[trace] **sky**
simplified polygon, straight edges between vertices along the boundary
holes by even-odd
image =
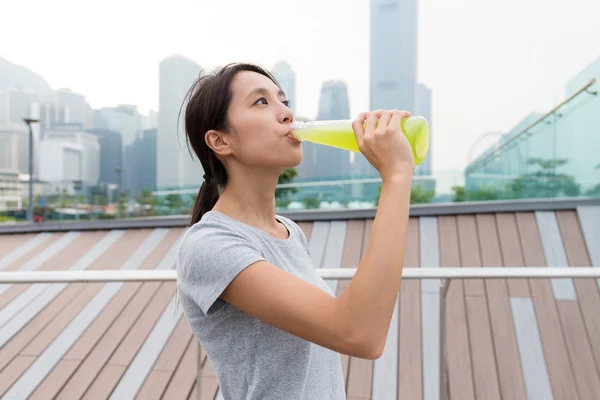
[[[296,114],[310,119],[317,114],[319,92],[322,81],[339,78],[348,84],[351,116],[369,110],[369,0],[228,0],[210,1],[172,0],[168,1],[108,0],[92,3],[79,0],[1,0],[2,21],[0,28],[0,56],[42,75],[53,89],[67,88],[84,94],[93,108],[135,103],[143,113],[158,109],[158,63],[171,54],[182,54],[208,69],[234,61],[250,61],[269,68],[282,59],[290,63],[297,75]],[[481,135],[491,132],[506,132],[530,112],[547,110],[564,97],[561,91],[567,81],[600,55],[600,0],[420,0],[418,14],[418,80],[432,89],[432,150],[434,171],[454,171],[465,167],[471,154],[476,155],[489,141],[472,148]],[[390,51],[394,51],[394,43],[384,43]]]

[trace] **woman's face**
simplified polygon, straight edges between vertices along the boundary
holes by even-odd
[[[232,96],[228,111],[229,131],[232,154],[239,162],[250,167],[257,167],[261,169],[283,169],[293,167],[299,164],[302,159],[302,144],[289,134],[293,120],[293,114],[288,105],[285,95],[277,85],[267,77],[258,73],[247,71],[243,71],[236,74],[231,83]]]

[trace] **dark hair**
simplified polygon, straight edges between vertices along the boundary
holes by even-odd
[[[220,191],[226,186],[228,179],[227,171],[224,166],[205,142],[205,135],[210,130],[226,130],[229,124],[227,113],[232,96],[230,85],[234,77],[238,72],[247,71],[258,73],[268,77],[279,87],[275,78],[266,70],[256,65],[245,63],[233,63],[225,66],[214,74],[203,74],[194,82],[185,99],[189,99],[185,111],[185,129],[188,148],[191,147],[198,158],[205,172],[204,179],[195,202],[191,220],[191,224],[198,222],[204,214],[213,208],[219,197]]]

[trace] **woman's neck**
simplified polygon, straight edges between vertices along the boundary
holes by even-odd
[[[213,210],[220,212],[247,224],[260,228],[276,228],[278,223],[275,217],[275,197],[274,195],[277,183],[277,174],[275,177],[269,176],[265,173],[259,174],[230,175],[228,181],[227,185],[220,196]]]

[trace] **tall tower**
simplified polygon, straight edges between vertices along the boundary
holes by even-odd
[[[157,189],[179,188],[186,186],[200,186],[203,173],[199,162],[191,157],[186,145],[184,120],[185,108],[184,100],[193,82],[198,78],[202,68],[193,61],[182,56],[176,55],[162,60],[159,65],[159,110],[156,153],[157,161]],[[181,118],[177,118],[181,108]]]
[[[285,93],[287,98],[290,102],[290,108],[295,116],[296,104],[296,76],[290,65],[286,62],[280,61],[272,68],[271,72],[278,82]]]
[[[417,75],[417,0],[371,0],[370,21],[370,106],[371,110],[380,109],[405,109],[413,112],[415,105],[415,91]]]

